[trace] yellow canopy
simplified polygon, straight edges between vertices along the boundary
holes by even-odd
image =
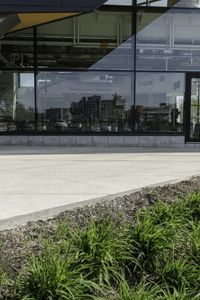
[[[34,26],[54,21],[65,18],[70,17],[81,14],[79,13],[21,13],[17,15],[19,19],[20,22],[14,27],[9,31],[11,32],[19,30],[20,30]]]

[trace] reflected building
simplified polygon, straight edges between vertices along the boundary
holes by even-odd
[[[71,117],[69,129],[71,128],[75,128],[78,130],[102,132],[100,131],[111,132],[119,132],[127,129],[126,122],[127,124],[127,116],[128,112],[125,108],[126,103],[124,99],[119,95],[115,94],[112,100],[102,100],[100,96],[96,95],[88,97],[84,97],[78,102],[72,102],[70,109]]]

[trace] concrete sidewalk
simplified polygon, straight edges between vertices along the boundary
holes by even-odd
[[[173,149],[123,148],[92,148],[38,147],[0,147],[0,175],[1,180],[0,191],[0,228],[9,222],[15,224],[22,223],[30,219],[34,219],[33,216],[41,216],[43,210],[49,210],[49,215],[45,212],[46,216],[50,216],[54,213],[64,210],[66,205],[73,205],[83,201],[102,197],[168,181],[177,180],[187,177],[200,174],[200,153],[198,149]],[[19,216],[23,216],[20,220]]]

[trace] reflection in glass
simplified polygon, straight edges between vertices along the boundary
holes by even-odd
[[[0,40],[0,67],[3,68],[33,68],[34,64],[33,42],[33,29],[27,29],[29,30],[25,30],[10,34],[1,39]]]
[[[131,90],[132,75],[130,73],[98,72],[40,72],[37,77],[37,92],[38,112],[39,120],[38,129],[42,131],[78,132],[92,131],[95,132],[128,132],[132,131],[133,123],[133,98]]]
[[[136,110],[135,114],[136,124],[136,130],[141,132],[141,131],[164,132],[183,132],[183,114],[184,92],[184,74],[148,73],[137,73],[136,82]]]
[[[200,78],[192,78],[191,85],[191,106],[190,125],[190,138],[196,139],[200,139]]]
[[[109,5],[132,5],[132,0],[109,0],[104,4]]]
[[[34,77],[33,73],[20,73],[14,72],[0,71],[0,132],[12,132],[29,131],[33,131],[34,129],[35,110],[34,109]]]
[[[200,0],[137,0],[137,5],[142,6],[152,6],[169,7],[179,7],[196,8],[200,8]]]
[[[64,67],[71,68],[110,69],[133,69],[133,39],[131,37],[131,12],[111,12],[97,11],[92,13],[55,22],[51,24],[43,25],[38,27],[37,32],[38,45],[37,50],[37,57],[38,67],[57,67],[62,68]]]
[[[200,67],[200,10],[186,9],[183,10],[179,9],[171,9],[166,12],[162,10],[153,12],[141,10],[138,14],[138,21],[137,26],[138,30],[137,37],[137,69],[142,70],[171,70],[178,71],[176,70],[191,71],[195,70],[199,71]]]

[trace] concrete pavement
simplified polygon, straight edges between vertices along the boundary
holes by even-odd
[[[168,181],[180,180],[186,177],[200,174],[200,149],[186,148],[182,149],[136,148],[84,148],[48,147],[18,147],[0,147],[0,176],[1,180],[0,189],[0,228],[9,227],[13,225],[22,223],[40,217],[46,217],[51,216],[66,209],[67,204],[73,206],[80,202],[140,188],[149,185],[153,185]]]

